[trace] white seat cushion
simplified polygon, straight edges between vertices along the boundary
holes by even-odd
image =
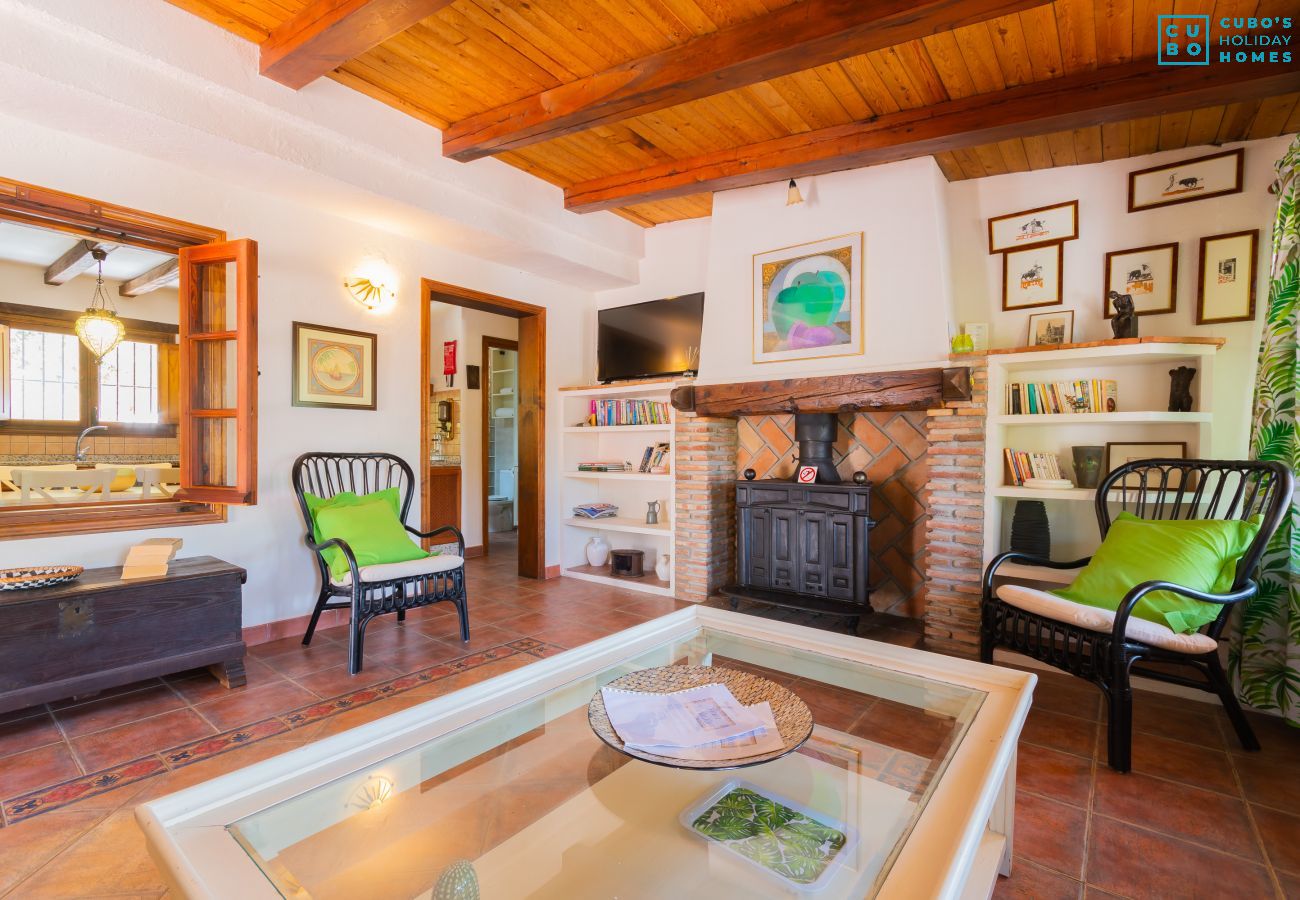
[[[380,564],[362,567],[358,571],[363,582],[379,582],[433,574],[460,568],[464,563],[464,559],[460,556],[444,554],[419,559],[387,564]],[[336,587],[351,587],[352,579],[349,571],[340,579],[331,578],[331,584]]]
[[[1074,602],[1047,592],[1019,585],[1007,584],[999,587],[995,593],[999,599],[1022,610],[1073,626],[1108,634],[1113,630],[1115,612]],[[1164,625],[1131,616],[1126,625],[1126,633],[1128,637],[1159,648],[1186,654],[1203,654],[1217,650],[1217,641],[1203,633],[1179,634]]]

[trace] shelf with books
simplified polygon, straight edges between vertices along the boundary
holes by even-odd
[[[984,562],[1009,548],[1010,524],[1017,502],[1042,501],[1047,503],[1053,559],[1076,559],[1092,554],[1100,541],[1094,506],[1095,490],[1076,487],[1023,486],[1008,471],[1007,450],[1028,452],[1054,459],[1061,476],[1078,485],[1072,465],[1074,446],[1104,447],[1113,443],[1183,444],[1188,458],[1238,454],[1240,449],[1215,446],[1223,429],[1216,431],[1214,361],[1220,342],[1197,340],[1126,343],[1105,342],[1054,350],[1037,350],[987,355],[989,405],[984,462],[986,493],[983,518]],[[1169,369],[1184,365],[1196,368],[1192,412],[1168,412]],[[1028,383],[1047,386],[1034,395],[1033,408],[1061,410],[1052,412],[1008,412],[1008,408],[1028,410],[1029,393],[1022,387]],[[1114,408],[1101,412],[1065,411],[1109,406]],[[1025,580],[1044,580],[1024,573]]]
[[[661,424],[633,425],[595,426],[568,426],[563,429],[565,433],[595,435],[605,433],[621,433],[654,432],[664,433],[671,432],[674,426],[670,423]]]

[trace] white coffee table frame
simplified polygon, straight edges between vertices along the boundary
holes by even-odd
[[[1036,679],[1032,674],[706,607],[690,607],[294,750],[137,807],[136,814],[150,852],[173,891],[188,898],[279,898],[273,885],[231,835],[227,826],[256,812],[422,744],[465,725],[703,627],[983,691],[987,695],[876,895],[882,898],[989,898],[998,873],[1010,873],[1017,745]]]

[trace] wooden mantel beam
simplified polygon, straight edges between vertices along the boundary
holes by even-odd
[[[106,243],[82,239],[48,266],[44,274],[44,282],[48,285],[62,285],[94,266],[95,261],[91,253],[96,249],[101,249],[107,252],[116,248],[116,244]]]
[[[956,367],[749,382],[681,386],[672,390],[671,403],[678,410],[704,416],[725,417],[798,413],[837,413],[864,410],[916,410],[938,407],[945,401],[971,399],[971,380],[967,367]]]
[[[920,38],[1044,4],[1042,0],[804,0],[670,48],[455,122],[444,134],[443,154],[463,162],[526,146],[651,111],[661,109]]]
[[[179,284],[179,262],[176,258],[166,261],[135,277],[119,284],[119,295],[123,297],[136,297],[169,285]]]
[[[314,0],[277,28],[260,45],[260,73],[292,89],[298,90],[353,58],[369,50],[450,4],[451,0]]]
[[[579,183],[565,189],[566,209],[586,212],[874,165],[1005,140],[1290,93],[1300,90],[1300,69],[1260,63],[1226,63],[1204,67],[1157,67],[1153,60],[1143,60],[877,117],[866,120],[647,167]]]

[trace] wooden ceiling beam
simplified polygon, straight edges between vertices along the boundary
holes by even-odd
[[[96,264],[92,254],[95,249],[101,249],[107,252],[116,248],[116,244],[98,242],[84,239],[79,241],[48,267],[44,274],[44,284],[56,286],[64,284],[91,268]]]
[[[299,12],[274,30],[260,45],[260,73],[296,91],[446,6],[453,0],[319,0],[306,4]]]
[[[677,387],[671,392],[671,402],[675,409],[703,416],[733,417],[747,415],[769,415],[795,413],[838,413],[862,410],[918,410],[936,407],[949,400],[969,400],[972,395],[971,375],[967,366],[831,376],[717,384],[696,384]]]
[[[1300,91],[1300,72],[1266,64],[1237,63],[1199,68],[1156,67],[1154,60],[1142,60],[956,100],[648,167],[579,183],[565,189],[566,208],[581,213],[667,199],[700,192],[729,189],[879,164],[1006,140]]]
[[[898,44],[1044,4],[1042,0],[803,0],[722,30],[699,36],[681,45],[518,100],[453,123],[443,134],[443,154],[463,162],[526,146]]]
[[[120,297],[136,297],[153,291],[165,286],[179,284],[179,263],[178,259],[170,259],[131,279],[120,284],[118,290]]]

